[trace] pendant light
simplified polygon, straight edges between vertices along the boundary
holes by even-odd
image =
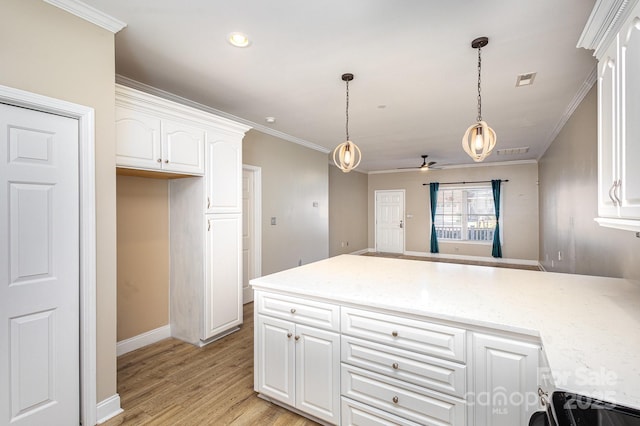
[[[361,150],[349,139],[349,82],[354,79],[354,75],[350,73],[346,73],[342,75],[342,80],[346,82],[346,141],[338,145],[333,152],[333,160],[337,167],[341,169],[345,173],[347,173],[354,169],[359,165],[361,158]]]
[[[496,133],[487,124],[482,118],[481,93],[481,48],[487,45],[489,41],[487,37],[481,37],[473,40],[471,44],[471,48],[478,49],[478,87],[477,85],[478,94],[477,98],[478,102],[478,109],[477,122],[468,128],[465,133],[462,140],[462,145],[465,152],[476,162],[482,162],[486,157],[490,155],[496,144]]]

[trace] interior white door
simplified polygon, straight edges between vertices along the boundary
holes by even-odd
[[[394,253],[404,253],[404,207],[405,203],[403,190],[386,190],[375,192],[375,208],[376,232],[375,239],[377,252]]]
[[[0,424],[25,425],[60,424],[71,425],[79,423],[79,243],[78,120],[7,105],[0,104],[0,322],[0,378]]]
[[[243,236],[242,240],[243,246],[243,303],[245,304],[253,301],[253,291],[249,284],[249,280],[256,277],[255,272],[255,254],[253,249],[255,229],[255,211],[254,207],[255,199],[255,175],[253,171],[249,170],[243,170],[242,190],[243,214]]]

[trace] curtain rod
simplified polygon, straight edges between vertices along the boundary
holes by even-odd
[[[491,183],[491,180],[486,180],[484,181],[471,181],[451,182],[444,182],[440,183],[440,185],[459,184],[466,184],[485,183]],[[507,180],[501,180],[501,182],[509,182],[508,178]],[[429,185],[429,183],[424,183],[421,185],[425,186]]]

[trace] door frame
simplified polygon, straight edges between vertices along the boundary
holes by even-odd
[[[261,252],[262,242],[262,171],[261,167],[246,164],[242,164],[242,170],[253,172],[254,178],[254,194],[253,192],[254,201],[253,205],[254,221],[254,235],[252,240],[253,244],[254,264],[253,263],[254,272],[257,278],[262,275],[262,256]]]
[[[387,190],[374,190],[374,250],[376,253],[378,248],[377,243],[378,236],[377,219],[377,197],[378,193],[393,192],[401,192],[402,194],[403,225],[402,230],[403,237],[402,252],[399,254],[404,254],[406,250],[406,193],[405,189],[389,189]]]
[[[78,139],[79,147],[79,243],[80,337],[79,347],[80,351],[80,421],[84,425],[96,425],[97,402],[96,375],[96,277],[95,168],[95,113],[93,108],[5,86],[0,85],[0,102],[15,106],[63,116],[78,120],[79,132]]]

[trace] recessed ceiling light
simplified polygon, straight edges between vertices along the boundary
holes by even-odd
[[[276,122],[276,118],[274,117],[265,117],[265,121],[270,124],[274,123]]]
[[[535,72],[531,72],[533,73],[528,73],[519,75],[517,76],[516,87],[520,87],[530,85],[532,85],[535,79],[537,73]]]
[[[249,37],[245,34],[240,32],[233,32],[228,35],[227,39],[232,46],[243,48],[243,47],[247,47],[251,44],[250,43]]]

